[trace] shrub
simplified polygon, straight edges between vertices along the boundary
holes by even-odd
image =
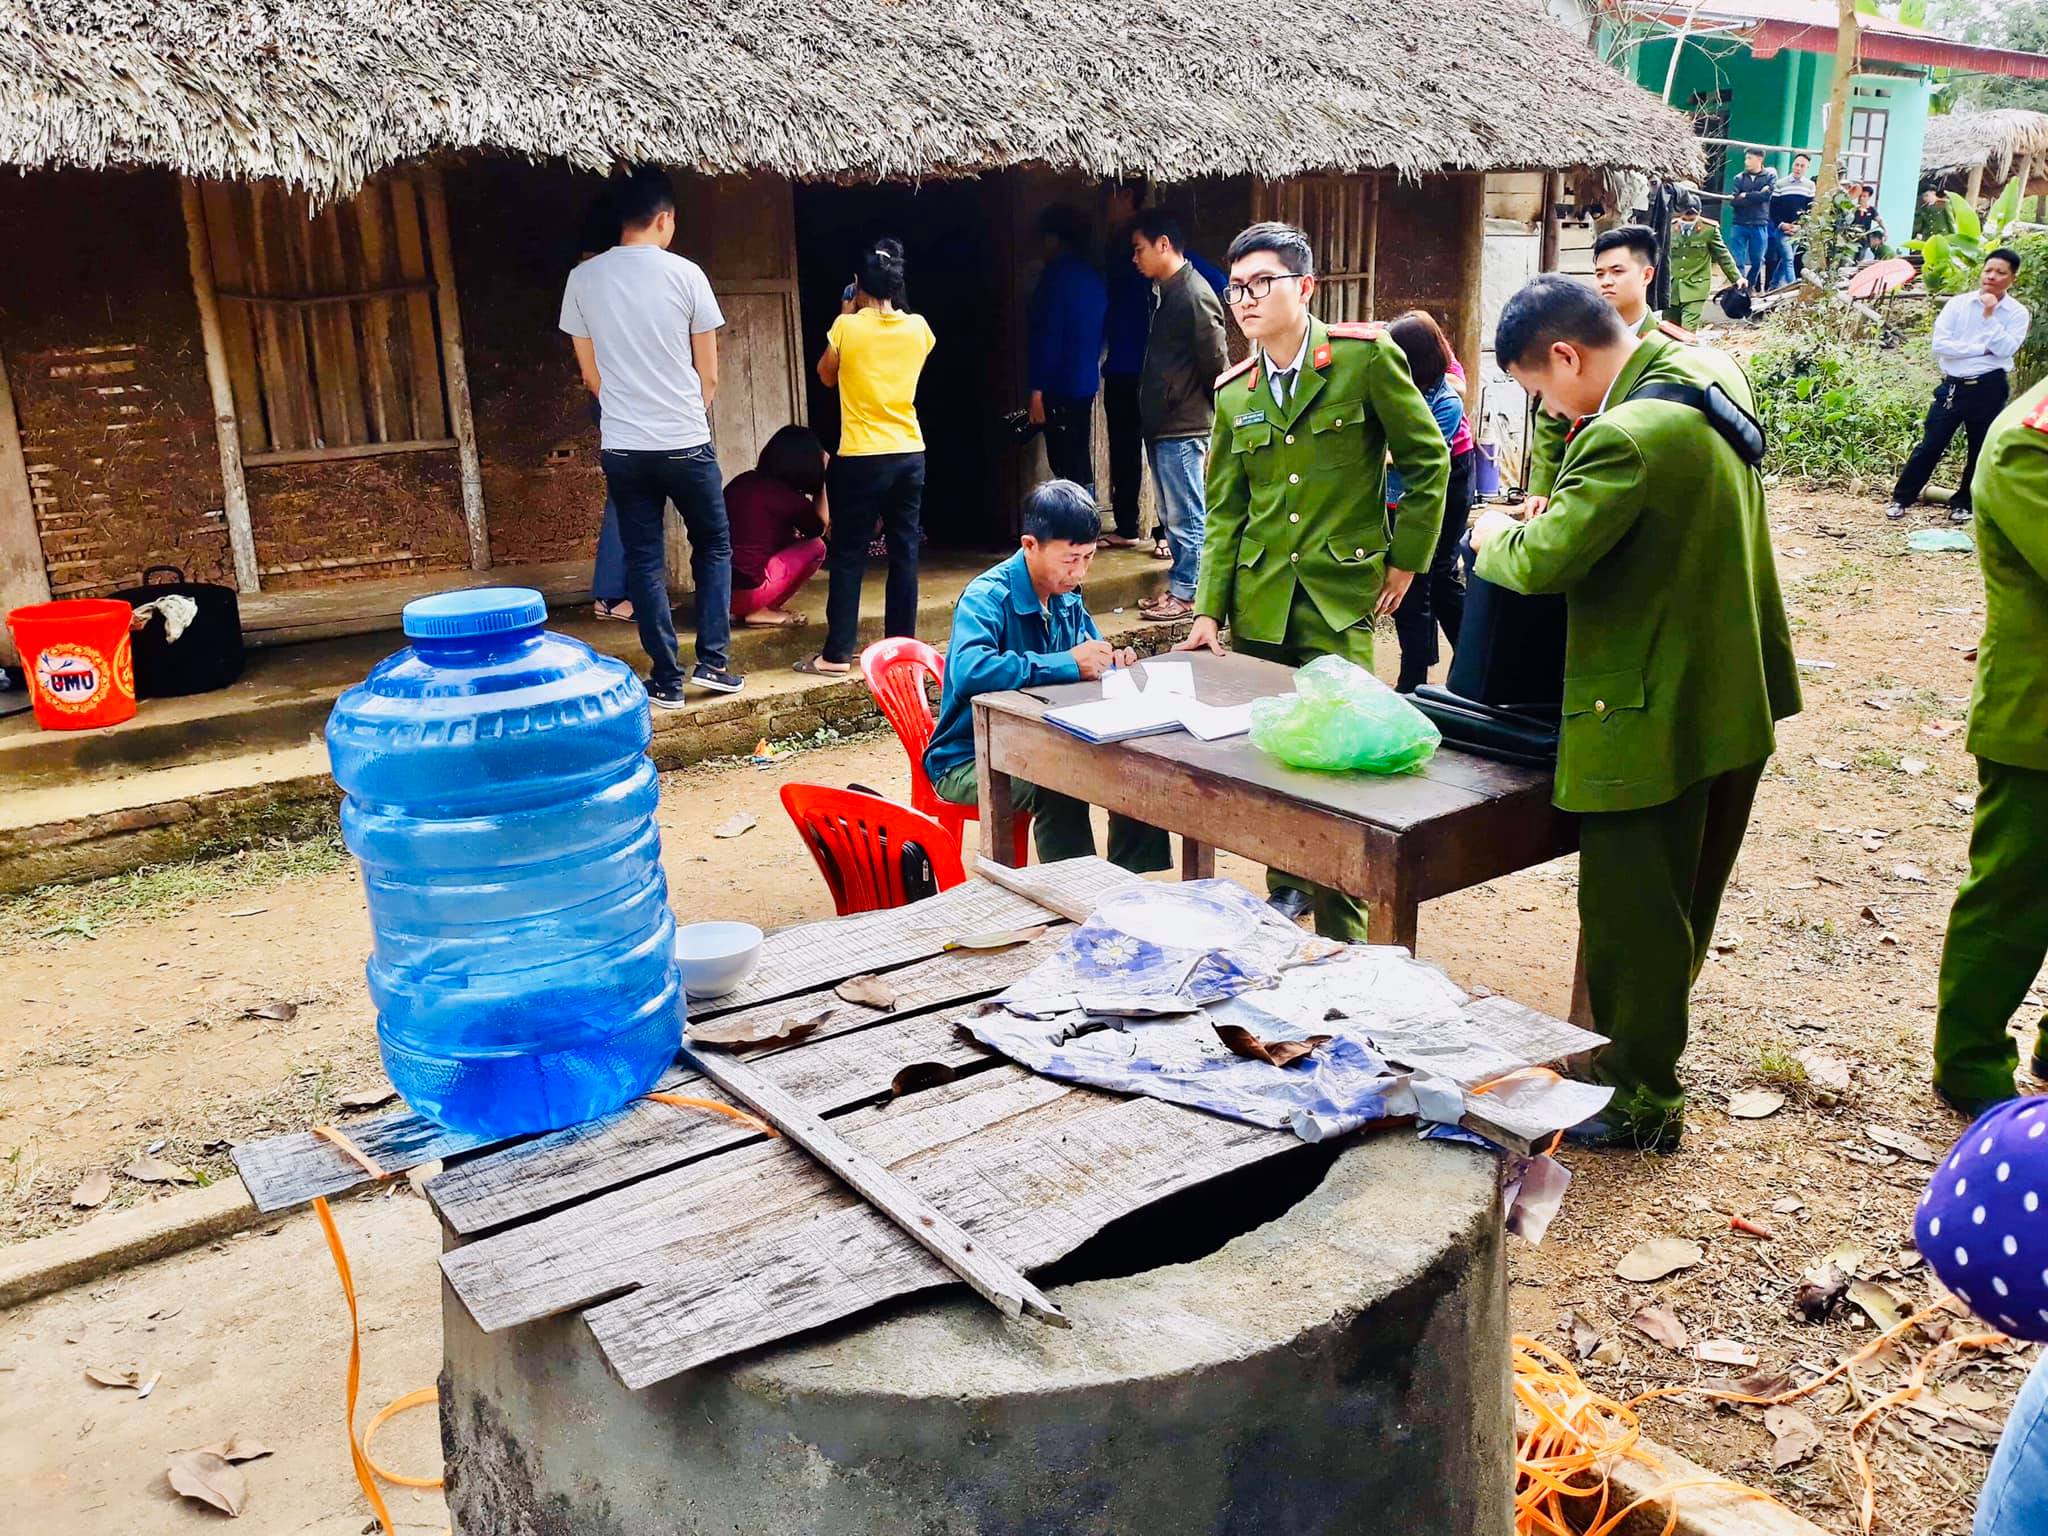
[[[1891,481],[1916,444],[1937,376],[1923,344],[1844,340],[1821,331],[1775,327],[1767,344],[1750,359],[1758,403],[1769,444],[1766,474],[1863,493]],[[1952,485],[1964,442],[1959,433],[1947,477],[1938,470],[1936,478]]]
[[[2048,373],[2048,233],[2037,232],[2021,235],[2012,243],[2023,261],[2011,290],[2012,296],[2028,307],[2031,318],[2030,333],[2016,360],[2015,392],[2028,387]]]

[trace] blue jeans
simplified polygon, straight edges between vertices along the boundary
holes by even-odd
[[[593,567],[591,594],[594,603],[617,604],[627,599],[627,583],[625,548],[619,529],[616,503],[607,496]]]
[[[1765,274],[1764,270],[1770,243],[1771,230],[1768,225],[1752,225],[1736,224],[1731,227],[1729,244],[1733,255],[1741,271],[1744,283],[1751,288],[1762,288]]]
[[[641,643],[651,662],[650,681],[654,686],[679,686],[683,677],[666,585],[664,540],[665,506],[673,499],[689,533],[697,624],[697,660],[720,671],[727,666],[730,631],[731,573],[730,537],[719,467],[711,444],[676,450],[604,450],[600,456],[625,555],[627,597],[632,601]]]
[[[2036,1536],[2048,1528],[2048,1355],[2044,1355],[2030,1374],[2009,1414],[1976,1508],[1973,1536]]]
[[[1768,255],[1768,284],[1773,288],[1791,279],[1794,274],[1794,253],[1790,238],[1781,229],[1773,228],[1769,232]]]
[[[1148,440],[1147,449],[1160,511],[1172,553],[1168,589],[1172,596],[1191,602],[1196,591],[1206,518],[1205,485],[1207,439],[1198,436]]]

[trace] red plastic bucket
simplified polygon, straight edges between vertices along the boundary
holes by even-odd
[[[137,711],[129,628],[134,610],[129,603],[110,599],[78,599],[16,608],[6,617],[29,682],[34,713],[41,728],[57,730],[93,728],[115,724],[133,717]]]

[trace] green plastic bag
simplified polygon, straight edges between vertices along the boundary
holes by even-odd
[[[1255,701],[1251,708],[1250,736],[1255,746],[1292,766],[1327,771],[1360,771],[1387,775],[1412,770],[1430,759],[1442,740],[1440,731],[1430,719],[1368,671],[1341,657],[1323,656],[1296,672],[1296,694]]]

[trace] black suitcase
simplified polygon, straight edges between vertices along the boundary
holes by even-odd
[[[176,642],[170,641],[160,613],[131,635],[137,698],[175,697],[226,688],[243,674],[244,658],[237,592],[221,584],[187,581],[183,571],[173,566],[153,566],[144,573],[142,586],[112,594],[135,608],[169,595],[181,595],[194,601],[198,611]],[[153,581],[161,572],[175,579],[166,583]]]
[[[1462,551],[1467,572],[1465,605],[1446,686],[1422,685],[1409,698],[1439,728],[1447,745],[1492,759],[1534,766],[1554,765],[1557,753],[1565,657],[1565,599],[1560,595],[1523,596],[1486,581],[1471,571],[1472,553],[1468,544]]]

